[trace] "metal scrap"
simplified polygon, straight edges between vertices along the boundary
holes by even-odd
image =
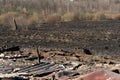
[[[57,65],[49,63],[42,62],[39,64],[34,64],[36,65],[26,67],[21,69],[16,72],[19,73],[28,73],[30,75],[39,76],[43,76],[51,73],[54,72],[64,69],[64,66],[62,65]]]

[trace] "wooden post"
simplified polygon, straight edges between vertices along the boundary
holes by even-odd
[[[13,30],[17,30],[18,28],[15,18],[13,18],[14,25],[15,29]]]
[[[37,47],[37,51],[38,59],[39,64],[41,61],[40,62],[41,58],[41,54],[39,50],[39,47]]]

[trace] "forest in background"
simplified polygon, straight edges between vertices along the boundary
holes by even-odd
[[[88,20],[107,20],[116,19],[120,19],[120,0],[0,0],[0,23],[3,24],[12,24],[13,18],[17,20],[18,25],[30,25],[35,23],[48,22],[53,22],[70,21]]]

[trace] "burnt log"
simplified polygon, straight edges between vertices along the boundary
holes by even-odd
[[[0,49],[0,53],[12,51],[19,51],[20,49],[20,47],[18,46],[14,46],[16,47],[13,47],[5,49],[3,48],[1,51]]]

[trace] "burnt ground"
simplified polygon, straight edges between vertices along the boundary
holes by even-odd
[[[93,54],[102,55],[112,55],[110,56],[116,55],[120,55],[120,21],[84,21],[86,22],[83,21],[79,22],[65,22],[57,23],[45,24],[47,23],[32,25],[28,27],[27,28],[18,26],[18,30],[16,31],[9,30],[10,28],[11,27],[1,25],[0,32],[0,45],[1,47],[4,45],[10,46],[17,45],[23,47],[34,47],[39,46],[42,48],[50,48],[63,49],[75,52],[77,52],[81,51],[81,49],[85,48],[91,50],[91,51]]]
[[[9,51],[7,55],[5,52],[7,51],[0,52],[3,54],[5,54],[1,61],[5,66],[10,66],[9,63],[14,64],[14,66],[21,67],[24,63],[24,66],[27,66],[38,63],[36,56],[37,57],[36,47],[40,46],[39,47],[39,49],[43,58],[43,61],[57,64],[61,64],[65,66],[67,70],[70,69],[80,71],[80,74],[84,74],[91,71],[95,69],[104,68],[111,69],[115,66],[114,63],[118,66],[120,59],[119,60],[120,54],[120,21],[82,21],[78,22],[69,22],[49,23],[50,24],[45,23],[37,24],[26,27],[20,26],[19,25],[17,30],[12,30],[11,27],[4,25],[0,25],[0,47],[7,46],[7,48],[9,48],[15,46],[20,46],[20,51],[18,52],[11,52]],[[14,55],[17,54],[19,55]]]

